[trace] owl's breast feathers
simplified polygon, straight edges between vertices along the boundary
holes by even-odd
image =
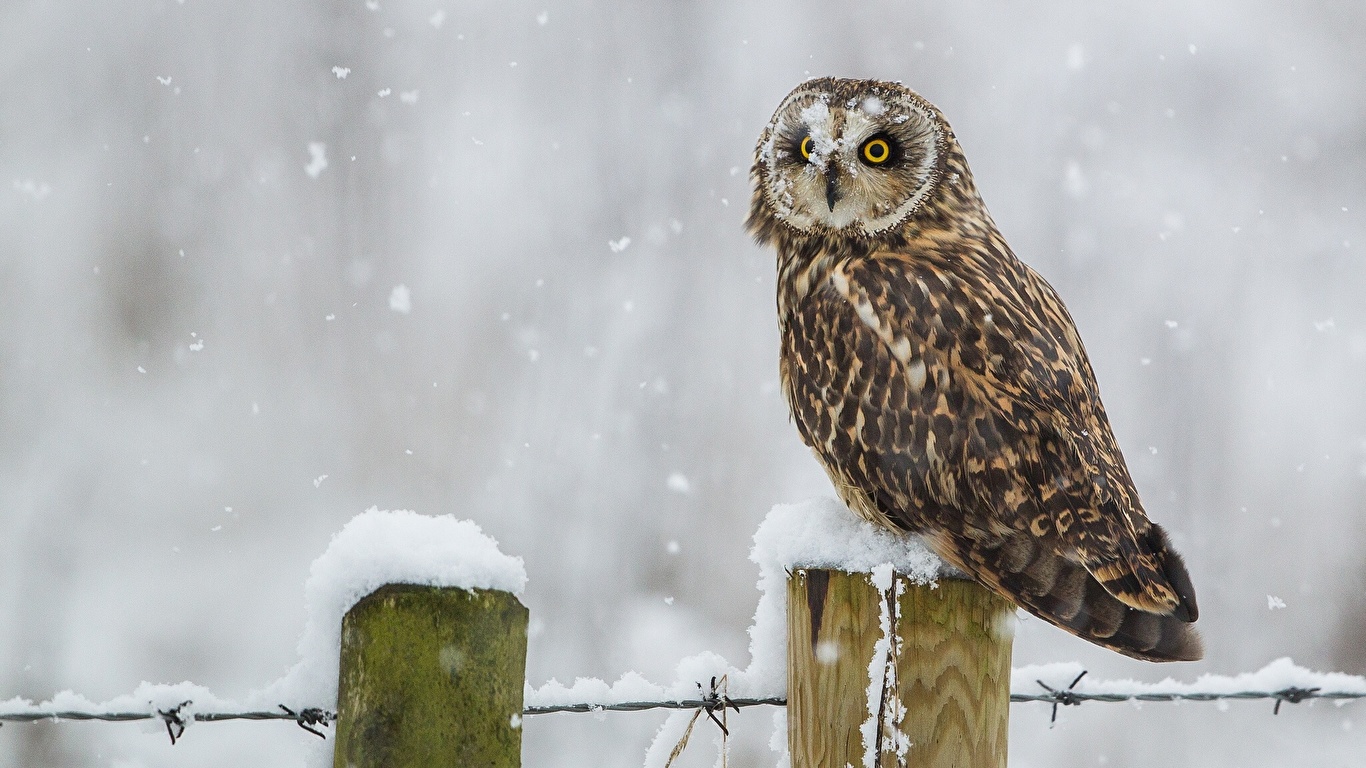
[[[1196,619],[1194,593],[1180,558],[1167,544],[1165,533],[1147,519],[1101,404],[1095,378],[1072,320],[1050,285],[1012,254],[986,217],[980,229],[939,236],[912,233],[890,243],[838,248],[814,241],[779,243],[782,385],[802,438],[815,452],[851,509],[872,520],[924,534],[941,556],[1031,611],[1078,635],[1139,658],[1162,660],[1200,657],[1200,639],[1186,623]]]

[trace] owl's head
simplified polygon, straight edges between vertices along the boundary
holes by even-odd
[[[954,141],[951,130],[936,107],[899,83],[870,80],[819,78],[801,84],[784,99],[760,137],[754,167],[755,199],[750,228],[759,230],[758,217],[768,214],[797,232],[869,236],[891,229],[911,216],[933,192],[945,174],[945,160]]]

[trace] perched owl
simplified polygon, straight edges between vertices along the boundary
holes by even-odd
[[[1186,569],[1162,528],[1148,520],[1111,430],[1086,353],[1070,315],[1051,285],[1012,253],[984,206],[953,131],[935,106],[896,82],[824,78],[806,81],[785,98],[759,139],[751,175],[754,188],[747,226],[756,239],[777,249],[782,384],[794,421],[849,508],[874,523],[921,535],[942,558],[1026,610],[1084,639],[1136,658],[1162,662],[1201,658],[1195,594]]]

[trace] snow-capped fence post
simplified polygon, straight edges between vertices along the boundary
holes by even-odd
[[[941,577],[935,585],[918,584],[890,570],[871,574],[814,569],[795,569],[788,582],[788,737],[792,768],[827,766],[913,766],[919,768],[1003,768],[1006,764],[1010,688],[1013,605],[972,582]]]
[[[518,768],[520,757],[528,611],[513,593],[494,590],[388,584],[359,601],[345,615],[342,625],[337,732],[334,765],[338,768],[376,768],[484,766],[491,768]]]

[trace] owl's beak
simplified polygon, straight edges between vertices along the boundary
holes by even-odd
[[[837,182],[836,169],[833,161],[827,167],[825,174],[826,180],[826,198],[829,209],[832,212],[840,196]]]

